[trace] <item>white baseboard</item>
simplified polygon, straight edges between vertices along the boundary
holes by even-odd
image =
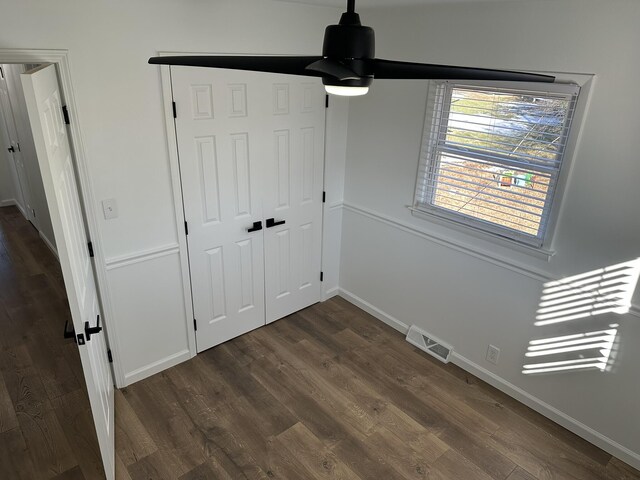
[[[192,356],[189,350],[183,350],[158,361],[128,373],[125,373],[124,378],[124,385],[117,385],[118,388],[122,388],[149,377],[153,375],[190,359]]]
[[[491,385],[579,436],[635,468],[640,470],[640,453],[636,453],[557,409],[493,373],[476,364],[454,351],[450,360],[459,367]],[[341,297],[365,311],[384,323],[404,334],[408,332],[408,326],[404,323],[354,294],[340,287],[339,293]]]
[[[541,414],[586,440],[604,450],[637,469],[640,469],[640,454],[634,452],[598,432],[543,401],[471,361],[454,351],[452,355],[452,362],[468,372],[486,382]]]
[[[50,250],[59,261],[59,259],[58,254],[56,249],[53,245],[51,241],[41,232],[39,230],[39,235],[45,244]]]
[[[1,200],[0,203],[0,208],[3,207],[16,206],[17,204],[18,203],[14,200],[16,199],[8,199],[4,200]]]
[[[409,327],[404,323],[376,307],[352,293],[341,288],[339,290],[339,295],[348,301],[353,304],[400,332],[406,335]]]
[[[340,289],[339,287],[335,287],[325,291],[323,291],[321,301],[325,301],[340,294]]]

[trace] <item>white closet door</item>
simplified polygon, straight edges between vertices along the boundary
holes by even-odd
[[[264,127],[262,115],[264,99],[253,85],[258,80],[250,73],[179,67],[171,69],[173,90],[177,113],[176,126],[185,213],[189,228],[188,243],[194,312],[198,327],[197,334],[198,351],[205,350],[265,324],[264,289],[263,230],[249,232],[254,222],[262,221],[262,155],[265,149],[262,131]]]
[[[173,93],[176,104],[176,127],[185,213],[189,228],[188,241],[194,311],[198,328],[196,333],[199,352],[320,301],[320,282],[325,109],[323,88],[319,80],[254,72],[179,67],[171,67]],[[279,225],[269,226],[271,220]]]
[[[301,77],[270,76],[271,86],[269,94],[272,99],[268,116],[268,127],[264,204],[265,230],[265,272],[266,322],[272,322],[320,301],[321,293],[320,271],[321,267],[322,211],[325,113],[325,93],[320,82]]]

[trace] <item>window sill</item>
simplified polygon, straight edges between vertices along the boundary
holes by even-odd
[[[429,221],[464,234],[468,236],[480,239],[530,256],[548,262],[555,255],[555,251],[527,245],[505,237],[478,229],[472,226],[463,224],[411,206],[407,206],[414,217]],[[464,242],[457,239],[451,235],[430,233],[446,242],[474,251],[479,254],[486,254],[486,252],[476,247],[470,242]]]

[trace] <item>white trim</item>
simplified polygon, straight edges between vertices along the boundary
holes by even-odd
[[[19,211],[25,219],[25,220],[29,221],[28,215],[27,214],[24,208],[20,203],[16,201],[15,205]]]
[[[134,253],[112,258],[106,259],[105,263],[107,272],[109,271],[131,265],[144,262],[158,258],[179,253],[180,249],[178,243],[139,251]]]
[[[186,361],[192,358],[191,352],[188,350],[183,350],[150,364],[133,371],[125,374],[123,387],[127,386],[151,376],[162,371]]]
[[[483,230],[470,223],[468,224],[462,221],[458,221],[443,215],[438,215],[435,210],[431,211],[410,206],[407,206],[412,215],[418,218],[442,225],[450,229],[454,229],[466,235],[485,240],[489,240],[492,242],[543,260],[548,261],[556,254],[556,252],[518,242],[517,240],[509,237],[498,234],[497,231]]]
[[[0,208],[5,207],[13,206],[17,206],[17,203],[15,199],[8,199],[0,201]]]
[[[339,290],[339,295],[343,298],[376,318],[391,327],[405,335],[407,334],[409,327],[403,322],[390,315],[361,298],[350,292],[340,287]]]
[[[632,451],[626,447],[603,435],[538,398],[469,360],[465,357],[454,351],[451,357],[451,361],[463,369],[531,408],[537,412],[625,462],[634,467],[640,469],[640,454]],[[340,296],[406,336],[408,329],[406,324],[345,289],[340,288]]]
[[[99,227],[100,213],[95,210],[96,205],[93,185],[89,171],[88,162],[82,133],[80,128],[81,122],[76,104],[75,93],[71,76],[71,70],[68,50],[40,49],[0,49],[0,63],[26,63],[30,64],[51,63],[55,64],[61,88],[62,99],[66,104],[72,123],[68,126],[70,133],[70,137],[80,188],[79,194],[83,202],[88,232],[94,248],[94,265],[97,281],[97,287],[100,294],[106,334],[110,344],[118,345],[116,321],[110,321],[115,317],[108,284],[107,272],[104,264],[103,241]],[[124,381],[124,373],[121,368],[122,363],[117,349],[113,350],[114,359],[113,368],[116,386],[121,386]]]
[[[323,291],[322,294],[321,302],[323,302],[340,294],[340,288],[338,287],[334,287],[326,291]]]
[[[177,133],[173,111],[173,96],[170,67],[166,65],[160,65],[163,108],[171,179],[175,224],[178,240],[182,280],[186,327],[190,356],[194,357],[197,353],[196,333],[193,321],[194,315],[193,309],[191,277],[189,268],[188,245],[184,228],[186,220],[184,212],[183,196],[178,153]],[[161,57],[167,53],[158,52]]]
[[[59,260],[59,255],[58,257],[57,249],[54,247],[52,242],[40,231],[38,231],[40,237],[45,244],[57,259]]]
[[[346,210],[401,230],[432,242],[488,262],[492,264],[515,272],[540,281],[546,282],[552,279],[547,274],[539,270],[523,265],[510,259],[491,252],[485,251],[454,238],[439,233],[429,232],[416,226],[395,219],[368,209],[351,204],[346,203],[342,206]]]

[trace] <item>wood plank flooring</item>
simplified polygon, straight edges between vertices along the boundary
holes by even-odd
[[[58,261],[40,238],[36,230],[15,207],[0,208],[0,480],[25,479],[99,479],[104,477],[78,350],[72,339],[63,339],[64,323],[70,316]]]
[[[640,473],[453,365],[445,366],[410,346],[401,335],[338,297],[312,307],[201,354],[190,361],[117,392],[117,450],[123,473],[133,480],[153,478],[210,479],[492,479],[522,480],[541,479],[640,479]]]
[[[405,342],[403,336],[338,297],[305,310],[198,355],[194,359],[116,392],[116,478],[125,480],[268,479],[503,479],[640,480],[639,472],[456,367],[439,363]],[[62,340],[61,328],[68,313],[55,260],[15,208],[0,209],[0,472],[0,479],[101,479],[97,446],[75,343]]]

